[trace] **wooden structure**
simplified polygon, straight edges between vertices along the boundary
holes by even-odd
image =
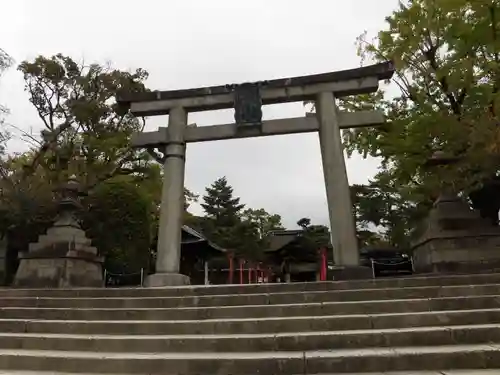
[[[284,230],[271,232],[269,236],[269,248],[265,251],[267,262],[272,268],[274,276],[274,281],[289,282],[324,281],[327,279],[327,270],[328,262],[326,249],[318,249],[313,252],[307,247],[303,238],[303,230]]]
[[[225,249],[210,241],[200,232],[188,226],[184,225],[182,229],[181,255],[180,270],[181,273],[190,277],[191,283],[197,285],[244,284],[255,283],[259,282],[259,277],[264,283],[264,279],[269,280],[268,275],[269,266],[254,262],[235,256],[232,251]]]
[[[233,261],[233,256],[231,252],[210,241],[200,232],[186,225],[183,225],[181,235],[181,247],[180,270],[181,273],[190,277],[191,283],[195,285],[221,284],[232,283],[229,270]]]

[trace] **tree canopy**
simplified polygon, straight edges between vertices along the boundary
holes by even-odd
[[[144,152],[130,148],[129,138],[132,133],[143,129],[144,122],[119,107],[114,99],[118,92],[124,90],[133,92],[145,90],[144,81],[148,75],[144,70],[139,69],[132,73],[117,70],[97,64],[86,65],[77,63],[69,57],[59,54],[48,58],[40,55],[33,61],[23,61],[18,68],[24,75],[25,88],[36,111],[45,129],[41,133],[41,144],[37,144],[33,149],[33,157],[30,164],[26,166],[25,172],[34,171],[40,163],[45,170],[54,172],[49,177],[65,178],[65,173],[78,175],[87,189],[116,175],[124,175],[133,174],[144,167],[144,162],[151,160],[144,157]]]
[[[233,188],[229,185],[226,176],[218,179],[207,188],[201,205],[205,211],[206,215],[201,221],[200,225],[204,233],[213,241],[221,246],[242,256],[254,260],[258,260],[262,258],[263,252],[268,246],[266,234],[273,230],[282,229],[281,217],[275,214],[271,214],[262,208],[260,209],[252,209],[248,208],[244,210],[245,205],[240,202],[240,198],[233,195]]]
[[[9,111],[6,107],[0,103],[0,126],[3,126],[0,130],[0,155],[4,155],[5,151],[6,143],[9,139],[9,132],[3,127],[4,123],[4,115]],[[0,48],[0,78],[4,71],[12,66],[13,60],[7,52]]]
[[[84,65],[76,62],[69,57],[60,54],[50,57],[39,56],[32,61],[24,61],[18,67],[25,80],[25,88],[43,126],[40,136],[25,134],[31,145],[29,150],[21,154],[9,155],[2,163],[0,170],[0,186],[2,190],[0,205],[3,215],[0,229],[2,233],[10,232],[9,244],[19,250],[26,249],[29,242],[33,241],[54,221],[55,205],[53,191],[71,175],[75,175],[89,196],[85,203],[82,217],[83,223],[104,255],[117,259],[121,257],[123,266],[144,265],[144,254],[148,254],[152,225],[159,201],[161,185],[161,171],[146,153],[130,149],[129,139],[133,132],[142,130],[144,122],[119,109],[113,97],[121,90],[143,91],[147,73],[141,69],[132,73],[97,64]]]
[[[451,185],[455,191],[467,194],[478,190],[498,173],[500,134],[498,125],[500,106],[500,4],[493,0],[468,1],[464,0],[401,0],[399,8],[386,18],[386,27],[371,41],[365,32],[357,41],[359,52],[363,59],[375,62],[393,60],[396,71],[391,87],[375,94],[349,97],[339,102],[346,110],[367,109],[381,109],[387,116],[388,126],[376,128],[346,130],[343,134],[347,150],[381,158],[383,166],[368,189],[354,188],[359,197],[377,195],[376,202],[371,203],[374,209],[358,208],[358,215],[364,215],[364,220],[376,225],[381,224],[386,227],[389,242],[402,242],[401,234],[413,229],[420,210],[429,206],[429,202],[445,183]],[[457,158],[459,162],[447,166],[428,168],[424,164],[437,150]],[[401,223],[395,226],[390,211],[398,211],[402,218]],[[374,207],[380,204],[393,209],[379,212]]]

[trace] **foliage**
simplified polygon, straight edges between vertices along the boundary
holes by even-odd
[[[247,209],[242,211],[245,205],[240,203],[240,198],[233,195],[233,189],[228,183],[227,178],[223,177],[218,179],[207,188],[201,205],[207,214],[204,218],[191,219],[197,223],[207,237],[214,242],[223,247],[249,259],[257,260],[262,257],[262,252],[267,246],[267,237],[264,235],[271,230],[282,229],[281,218],[279,215],[274,215],[267,212],[263,209]]]
[[[256,229],[252,226],[240,219],[241,212],[245,205],[240,203],[240,197],[233,197],[233,188],[229,185],[226,176],[218,179],[207,188],[201,204],[206,214],[201,224],[204,234],[211,240],[224,248],[234,251],[240,254],[245,253],[245,254],[254,253],[258,250],[255,240],[258,236]]]
[[[199,196],[188,189],[186,188],[184,188],[184,207],[186,211],[189,208],[191,204],[196,203],[198,202]]]
[[[226,176],[218,179],[210,186],[206,188],[206,193],[203,197],[203,203],[201,205],[205,211],[207,218],[213,221],[216,226],[225,227],[229,227],[238,223],[241,210],[246,206],[240,203],[240,197],[233,198],[233,188],[229,185]]]
[[[4,71],[10,67],[12,66],[13,60],[4,50],[0,48],[0,77],[4,72]],[[0,106],[0,114],[6,112],[7,110],[4,106]]]
[[[258,209],[252,209],[248,208],[242,213],[241,217],[243,221],[247,221],[256,228],[259,238],[262,239],[270,232],[276,230],[280,230],[284,229],[281,220],[281,216],[277,214],[269,214],[266,210],[262,208]]]
[[[500,2],[493,0],[470,1],[466,0],[401,0],[399,8],[386,18],[386,26],[373,41],[368,40],[366,33],[358,38],[359,52],[363,59],[376,62],[393,60],[396,70],[392,86],[396,92],[382,90],[375,94],[344,98],[339,105],[347,110],[378,109],[386,114],[389,125],[377,128],[345,130],[343,134],[348,154],[357,151],[363,154],[380,157],[383,166],[373,182],[372,191],[386,190],[382,201],[387,201],[388,195],[396,194],[405,200],[392,201],[394,209],[399,210],[412,221],[414,216],[407,216],[405,205],[428,206],[427,200],[448,183],[456,192],[469,193],[476,190],[498,173],[500,131],[498,127],[500,98],[499,92],[500,72]],[[459,158],[459,162],[448,166],[429,168],[424,164],[437,150]],[[385,228],[391,231],[404,232],[418,223],[402,223],[403,228]],[[386,216],[385,223],[393,222],[393,218]],[[391,241],[396,241],[396,237],[391,235]]]
[[[155,213],[153,209],[155,205],[152,198],[144,187],[136,183],[128,176],[120,176],[99,185],[88,198],[87,206],[88,210],[83,217],[88,236],[93,238],[93,246],[97,247],[101,255],[106,257],[105,268],[112,272],[119,273],[129,273],[136,272],[142,268],[148,267],[149,257],[149,248],[153,234],[152,230],[154,226]]]
[[[13,60],[4,50],[0,48],[0,78],[6,69],[8,69],[13,64]],[[0,132],[0,155],[4,155],[5,151],[6,142],[10,139],[10,134],[3,127]],[[3,116],[8,113],[8,109],[0,103],[0,126],[4,125],[4,121]]]
[[[356,219],[358,239],[361,247],[379,245],[377,246],[386,245],[407,248],[411,246],[411,241],[419,235],[419,227],[415,224],[422,220],[430,207],[431,201],[423,202],[416,205],[413,201],[402,195],[398,189],[391,189],[383,185],[373,183],[369,185],[355,185],[351,186],[351,191],[354,215]]]
[[[4,50],[0,48],[0,73],[3,73],[4,71],[5,70],[11,66],[13,62],[13,60],[8,53]]]
[[[40,144],[35,150],[34,158],[25,170],[31,174],[39,165],[50,172],[47,177],[57,180],[64,179],[69,175],[77,174],[87,190],[101,182],[118,175],[132,174],[142,170],[150,159],[145,157],[145,153],[130,148],[129,141],[131,133],[142,130],[144,123],[119,107],[114,99],[118,92],[124,90],[133,92],[146,90],[143,83],[148,74],[140,69],[132,73],[112,69],[108,66],[79,64],[69,57],[59,54],[48,58],[41,55],[31,62],[25,61],[20,64],[18,69],[24,74],[25,87],[44,127]]]
[[[298,245],[304,252],[303,256],[307,259],[314,260],[318,260],[318,250],[322,248],[327,248],[331,247],[330,232],[327,226],[321,225],[315,225],[311,224],[311,220],[308,218],[301,218],[297,223],[303,230],[301,241],[299,241]]]
[[[454,168],[454,182],[457,188],[467,188],[496,172],[498,158],[497,141],[499,136],[497,128],[500,99],[497,86],[500,79],[500,32],[500,6],[497,1],[480,1],[414,0],[401,3],[400,8],[387,18],[388,30],[381,31],[374,43],[368,43],[365,36],[359,39],[360,52],[364,57],[379,61],[390,59],[394,61],[397,72],[394,82],[401,90],[393,100],[381,100],[381,94],[371,98],[372,105],[385,111],[391,124],[390,128],[355,130],[344,133],[348,142],[350,151],[356,150],[383,157],[386,168],[398,173],[394,176],[402,182],[415,184],[427,180],[427,172],[423,166],[425,161],[438,149],[461,157],[462,161]],[[348,101],[344,104],[349,108],[353,103]]]
[[[83,222],[99,251],[107,256],[106,263],[115,267],[135,268],[145,265],[149,252],[149,243],[161,195],[161,170],[146,153],[132,150],[129,143],[130,136],[133,132],[142,130],[143,122],[120,109],[113,99],[120,90],[137,91],[145,90],[143,82],[148,74],[141,70],[131,73],[112,69],[108,66],[78,64],[70,58],[59,54],[49,58],[41,56],[30,62],[26,61],[20,64],[19,69],[24,75],[26,90],[44,128],[40,138],[30,135],[32,149],[20,155],[13,155],[4,160],[0,169],[0,186],[1,192],[0,209],[3,213],[0,230],[4,233],[9,232],[9,246],[13,246],[16,251],[22,250],[51,224],[55,216],[55,206],[52,191],[74,173],[89,196],[83,214]]]

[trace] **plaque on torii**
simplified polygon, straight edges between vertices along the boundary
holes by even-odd
[[[320,142],[335,263],[341,277],[360,277],[369,276],[371,271],[365,273],[359,266],[359,255],[340,130],[348,128],[377,126],[384,123],[384,115],[376,111],[342,112],[337,109],[335,98],[374,92],[378,89],[379,81],[391,78],[395,70],[391,61],[360,68],[321,74],[249,83],[225,85],[183,90],[143,92],[121,95],[117,99],[120,104],[127,107],[135,116],[169,115],[168,127],[161,127],[156,131],[135,134],[132,139],[132,147],[147,148],[164,167],[164,181],[158,238],[157,274],[151,276],[148,285],[159,286],[189,283],[187,277],[179,274],[180,248],[183,207],[185,153],[186,143],[319,131]],[[262,121],[262,105],[292,102],[313,101],[316,105],[316,113],[301,117]],[[235,108],[235,122],[230,124],[197,127],[187,125],[188,112],[194,112],[223,109]]]

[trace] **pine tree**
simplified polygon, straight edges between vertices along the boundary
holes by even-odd
[[[229,185],[226,177],[222,177],[215,181],[212,185],[207,188],[201,204],[206,214],[202,224],[204,234],[213,242],[225,248],[250,259],[255,258],[261,249],[259,234],[255,225],[246,218],[242,211],[245,205],[240,203],[240,197],[233,197],[233,188]]]
[[[216,180],[211,186],[206,188],[206,193],[203,197],[204,203],[200,203],[206,213],[206,217],[212,221],[215,226],[220,227],[228,227],[236,225],[240,222],[240,212],[245,206],[244,204],[240,204],[240,197],[233,197],[233,188],[229,185],[226,177],[223,177]]]

